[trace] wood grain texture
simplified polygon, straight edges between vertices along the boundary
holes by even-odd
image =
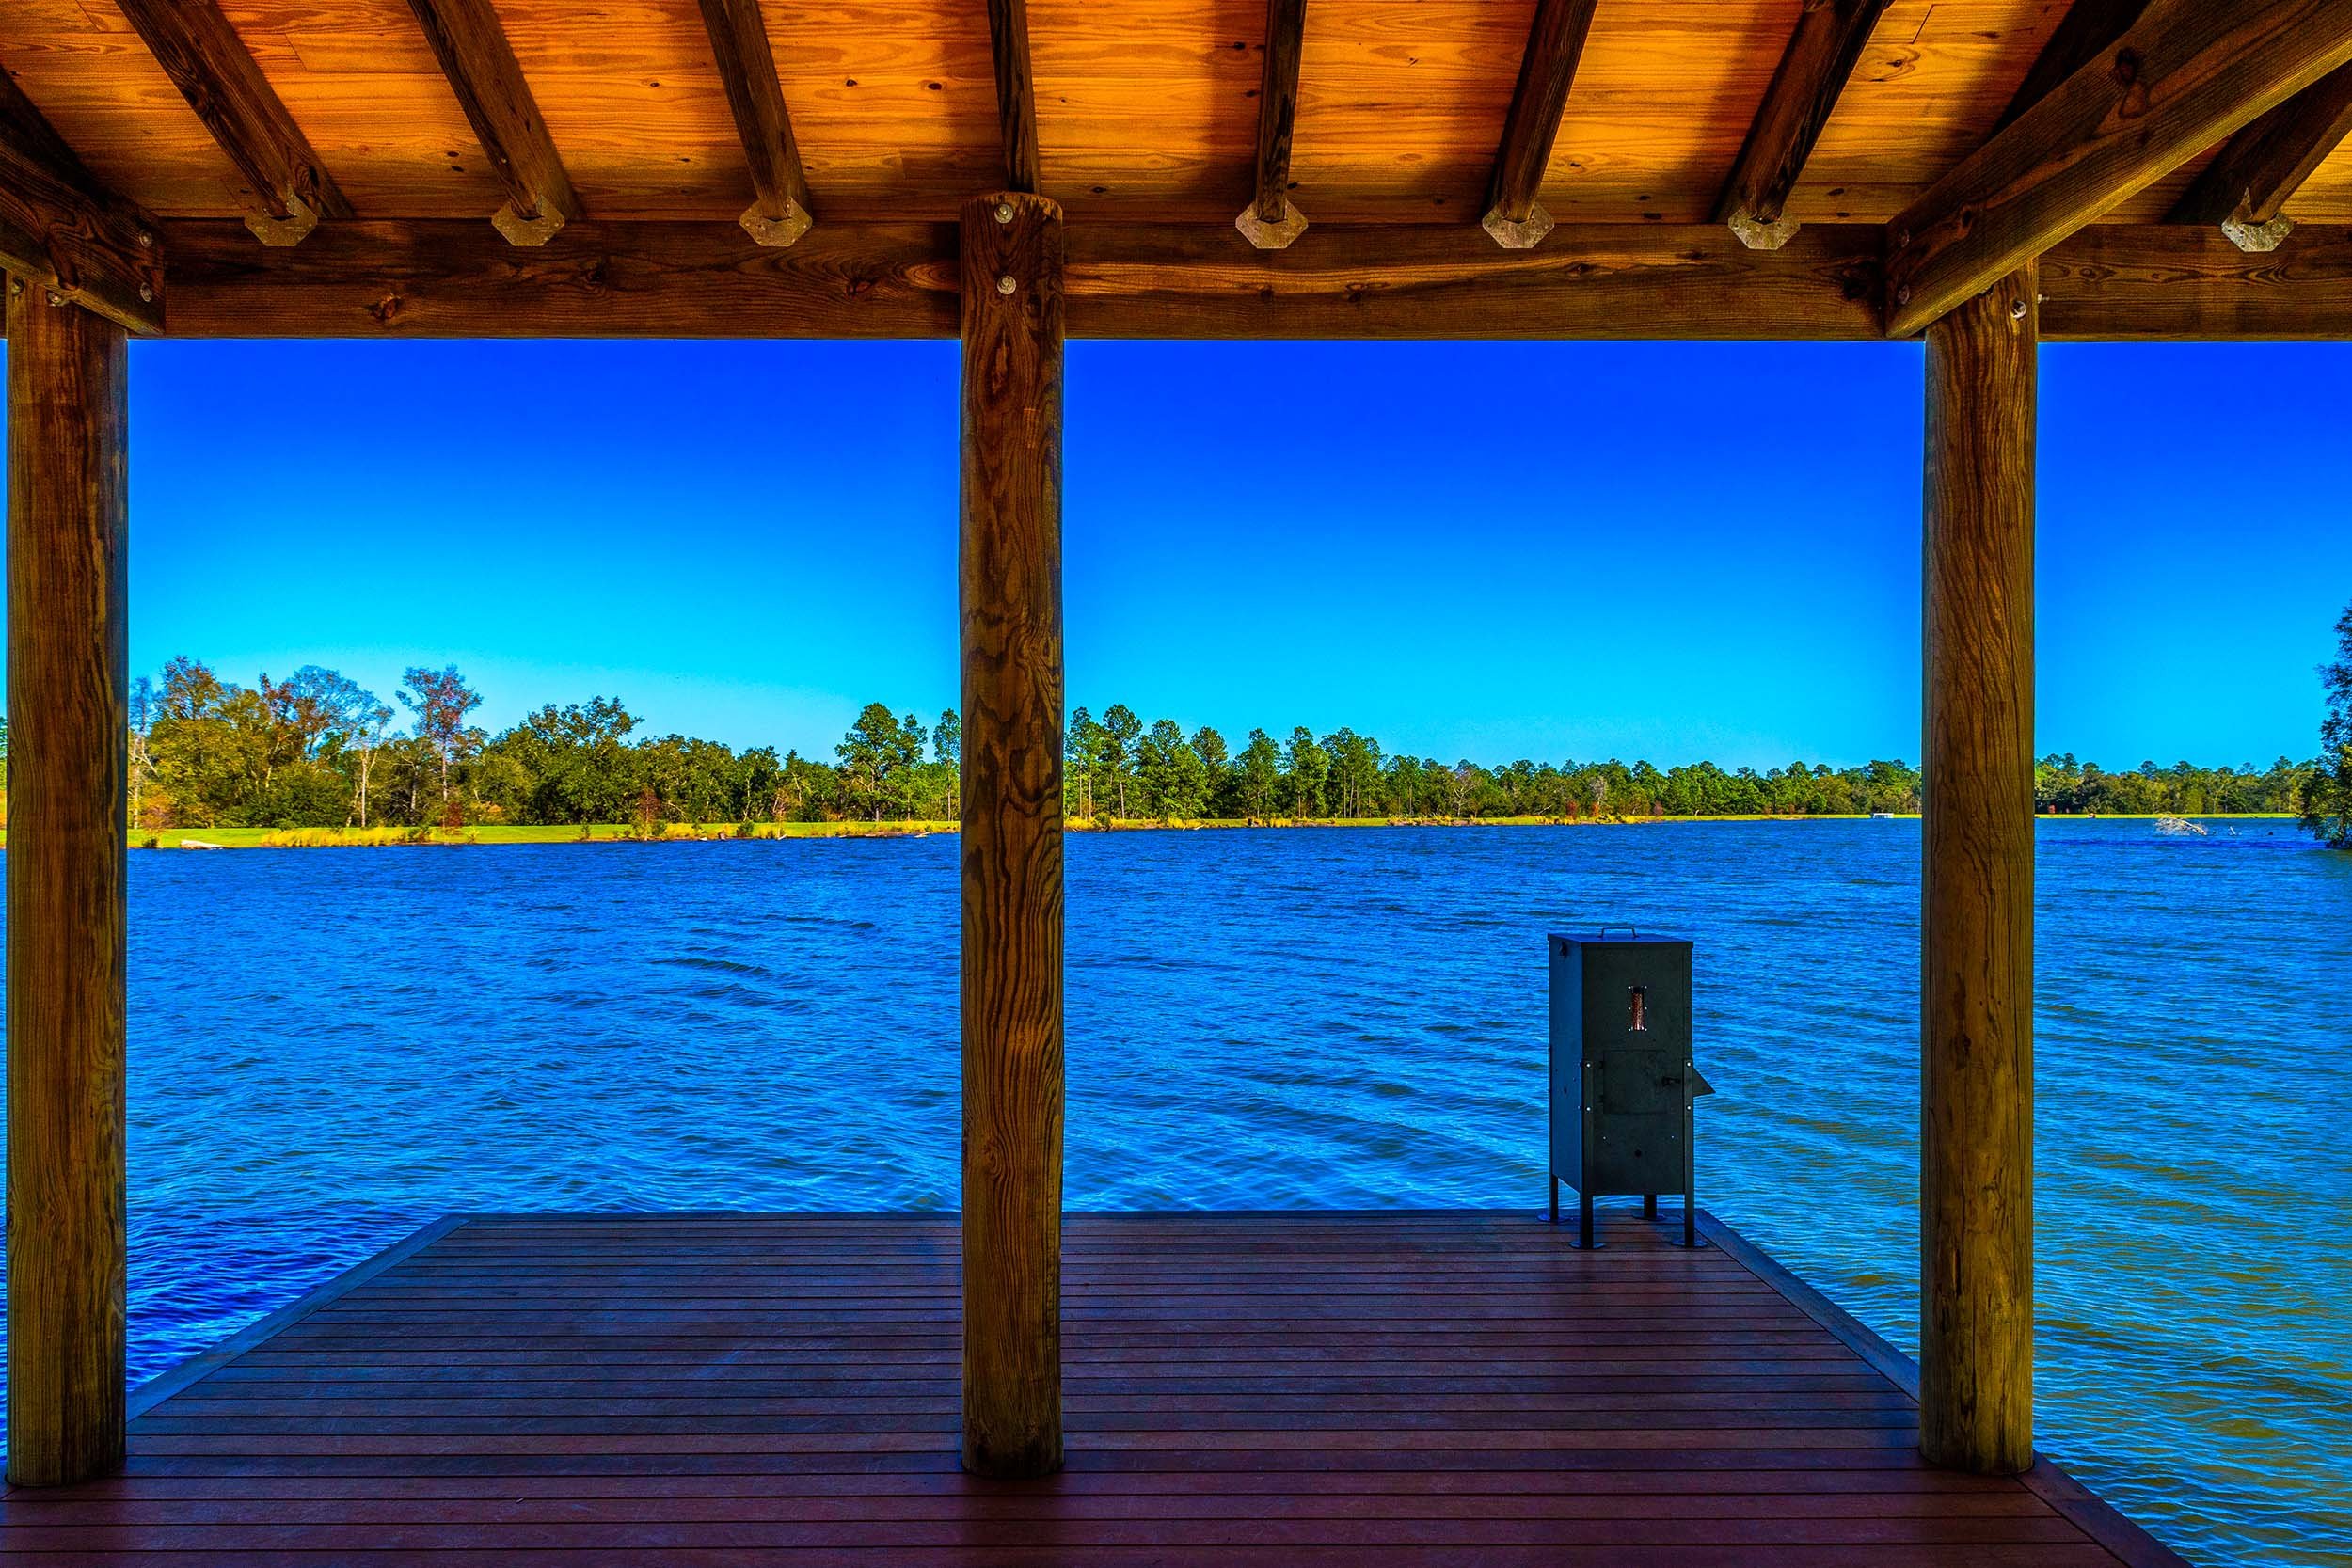
[[[2262,225],[2280,216],[2286,204],[2352,133],[2352,65],[2341,67],[2238,131],[2168,214],[2170,222]]]
[[[1536,204],[1594,15],[1597,0],[1538,0],[1494,161],[1487,194],[1487,211],[1511,224],[1524,223]]]
[[[1717,205],[1716,221],[1730,222],[1742,215],[1762,225],[1778,221],[1814,148],[1890,0],[1807,0]]]
[[[1293,135],[1298,101],[1298,84],[1307,0],[1266,0],[1263,59],[1259,96],[1254,210],[1261,223],[1280,224],[1288,209]]]
[[[582,214],[563,161],[496,12],[486,0],[410,0],[411,8],[516,216],[524,223],[569,224]]]
[[[1213,228],[1073,227],[1069,233],[1069,332],[1078,338],[1591,339],[1864,340],[1881,335],[1875,295],[1881,231],[1874,226],[1807,225],[1781,252],[1748,252],[1717,226],[1563,225],[1538,252],[1502,253],[1475,230],[1316,226],[1284,253],[1257,252],[1223,223]],[[175,266],[168,330],[173,337],[953,337],[958,322],[954,230],[940,225],[823,225],[789,251],[762,250],[730,222],[576,224],[541,250],[520,254],[472,222],[334,225],[294,250],[263,251],[234,223],[167,221],[162,230]],[[2317,341],[2352,336],[2352,229],[2306,224],[2285,251],[2249,257],[2211,230],[2168,225],[2090,226],[2043,257],[2043,337],[2050,341]]]
[[[2070,0],[2054,30],[1991,129],[1997,133],[2048,96],[2075,72],[2109,52],[2148,8],[2150,0]]]
[[[1937,321],[1928,332],[1925,513],[1921,1232],[1921,1450],[1931,1462],[1982,1473],[2018,1474],[2032,1465],[2033,1220],[2034,576],[2037,269],[2028,265]]]
[[[258,215],[279,220],[294,216],[296,202],[320,218],[347,219],[354,210],[215,0],[115,0],[118,7],[242,177]]]
[[[1041,197],[1008,191],[967,203],[961,230],[961,890],[963,1465],[976,1475],[1014,1479],[1046,1476],[1063,1464],[1060,1271],[1063,1114],[1063,650],[1060,549],[1064,246],[1061,210]]]
[[[1259,116],[1264,0],[1027,0],[1044,187],[1075,223],[1230,224],[1249,189]],[[1482,214],[1534,0],[1336,0],[1317,9],[1301,61],[1290,196],[1317,224],[1472,222]],[[987,8],[971,0],[760,0],[798,149],[829,223],[953,222],[965,197],[1005,180]],[[1708,222],[1788,40],[1803,0],[1609,0],[1596,9],[1541,196],[1560,222]],[[745,204],[742,149],[698,6],[684,0],[495,0],[496,9],[581,203],[600,220],[734,221]],[[380,219],[478,217],[505,199],[405,0],[223,0],[243,42],[358,211]],[[1977,149],[2062,14],[2057,0],[1892,0],[1786,207],[1801,222],[1885,221]],[[240,176],[107,0],[15,0],[0,8],[0,57],[102,182],[161,216],[235,216],[246,211]],[[2352,219],[2352,158],[2338,157],[2307,186],[2294,215],[2312,224]],[[2159,221],[2192,170],[2132,197],[2116,217]]]
[[[1035,193],[1040,189],[1040,158],[1036,114],[1036,97],[1026,0],[988,0],[991,51],[1003,152],[1005,183],[1015,192]]]
[[[125,1421],[125,824],[127,763],[126,336],[121,325],[12,280],[8,289],[8,844],[6,857],[8,1481],[18,1487],[61,1485],[117,1468],[123,1455]]]
[[[2341,341],[2352,337],[2352,228],[2299,225],[2290,245],[2269,254],[2245,254],[2214,228],[2181,226],[2092,226],[2042,259],[2044,341]]]
[[[952,337],[958,326],[955,230],[944,225],[819,226],[787,250],[756,245],[736,223],[575,223],[537,248],[516,249],[477,222],[440,221],[401,225],[360,223],[323,230],[298,248],[268,251],[244,242],[234,226],[195,221],[165,226],[178,277],[169,325],[191,336],[319,337]]]
[[[795,204],[805,214],[814,209],[758,0],[699,0],[714,59],[750,169],[758,214],[772,221],[785,221]]]
[[[2352,58],[2352,8],[2338,0],[2154,0],[2112,49],[2080,69],[1909,207],[1889,228],[1889,334],[1908,336],[2249,121]]]
[[[1067,1223],[1072,1465],[1049,1485],[1003,1485],[958,1469],[958,1223],[952,1215],[480,1214],[372,1261],[285,1320],[187,1368],[135,1425],[129,1473],[60,1491],[0,1497],[0,1552],[28,1562],[72,1553],[138,1568],[312,1564],[363,1558],[465,1568],[685,1568],[723,1561],[1020,1568],[1182,1562],[1211,1568],[1556,1568],[1556,1564],[2113,1568],[2137,1532],[2103,1545],[2047,1484],[1931,1469],[1913,1449],[1913,1401],[1851,1346],[1833,1311],[1710,1218],[1715,1247],[1686,1253],[1629,1208],[1603,1253],[1578,1253],[1531,1212],[1073,1213]],[[715,1267],[754,1320],[663,1335],[648,1318],[693,1319]],[[1508,1306],[1465,1335],[1460,1303]],[[890,1335],[850,1326],[873,1317],[914,1318]]]
[[[137,332],[162,330],[164,275],[160,230],[152,217],[100,184],[9,79],[0,71],[0,268],[78,307],[85,307]]]
[[[1258,252],[1227,223],[1200,227],[1073,226],[1068,237],[1070,331],[1094,338],[1584,338],[1873,339],[1881,333],[1876,299],[1881,232],[1875,226],[1812,225],[1780,252],[1751,252],[1715,225],[1561,227],[1539,252],[1502,252],[1478,230],[1317,225],[1283,252]],[[337,225],[293,250],[262,251],[231,225],[185,221],[165,225],[176,277],[168,325],[172,336],[946,337],[957,331],[955,231],[937,225],[822,225],[788,251],[761,249],[732,224],[580,223],[526,255],[465,222]]]

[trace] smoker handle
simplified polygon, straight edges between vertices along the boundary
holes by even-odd
[[[1639,934],[1637,926],[1628,923],[1619,924],[1604,925],[1596,927],[1594,934],[1596,938],[1604,937],[1611,929],[1623,929],[1637,939]]]

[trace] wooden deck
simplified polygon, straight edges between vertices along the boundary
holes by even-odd
[[[2021,1481],[1943,1474],[1918,1462],[1907,1363],[1718,1224],[1694,1254],[1631,1212],[1609,1212],[1604,1250],[1582,1254],[1534,1217],[1502,1213],[1072,1215],[1067,1239],[1068,1471],[1044,1483],[983,1484],[958,1472],[958,1238],[954,1219],[924,1216],[463,1216],[441,1222],[139,1393],[124,1477],[0,1499],[0,1553],[55,1565],[634,1565],[1011,1564],[1456,1565],[1950,1565],[2069,1568],[2178,1561],[2045,1464]]]

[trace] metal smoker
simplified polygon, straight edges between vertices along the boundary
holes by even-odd
[[[1641,934],[1632,927],[1609,927],[1589,935],[1549,935],[1549,1211],[1552,1223],[1560,1220],[1559,1183],[1568,1181],[1579,1193],[1579,1247],[1597,1247],[1594,1204],[1597,1196],[1642,1196],[1645,1218],[1656,1218],[1658,1194],[1680,1189],[1684,1203],[1683,1245],[1696,1247],[1693,1152],[1693,1099],[1713,1092],[1692,1061],[1692,942]]]

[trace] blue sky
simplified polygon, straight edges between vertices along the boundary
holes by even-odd
[[[1915,345],[1075,344],[1068,363],[1065,564],[1071,701],[1227,729],[1357,726],[1396,750],[1492,760],[1618,755],[1754,765],[1917,756],[1920,360]],[[238,680],[325,662],[389,697],[405,664],[458,662],[483,692],[493,727],[543,701],[618,694],[653,727],[824,752],[866,700],[931,715],[955,699],[956,354],[952,343],[185,343],[134,346],[132,657],[142,672],[185,651]],[[2045,350],[2042,426],[2041,744],[2122,767],[2148,758],[2235,764],[2314,750],[2318,663],[2352,588],[2352,347],[2055,347]]]

